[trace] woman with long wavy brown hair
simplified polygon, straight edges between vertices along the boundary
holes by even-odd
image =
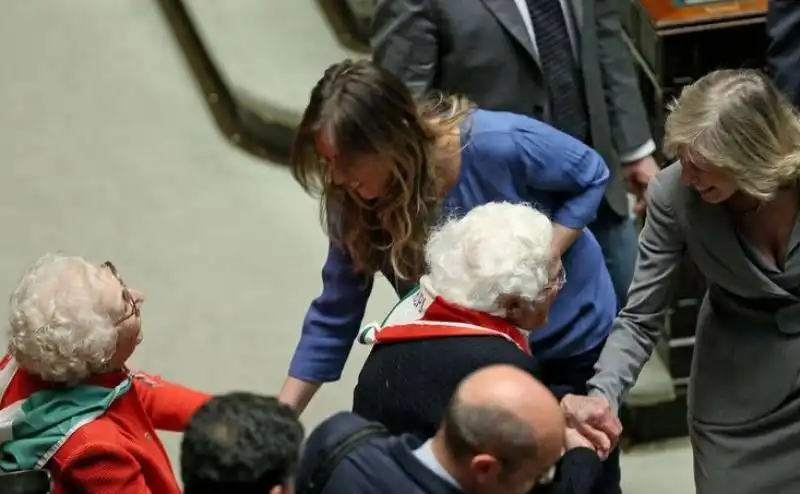
[[[323,268],[324,292],[312,303],[280,398],[301,412],[322,383],[338,380],[360,325],[376,272],[383,272],[401,297],[413,287],[424,270],[423,249],[430,230],[441,216],[461,215],[476,206],[495,201],[531,203],[552,217],[554,224],[553,257],[561,257],[569,280],[553,305],[548,324],[530,336],[532,351],[543,361],[543,380],[568,380],[581,393],[617,310],[614,293],[597,241],[584,227],[594,218],[610,174],[600,155],[579,141],[543,123],[525,116],[475,109],[467,100],[453,96],[439,96],[418,104],[397,77],[367,61],[345,61],[331,66],[313,89],[294,143],[291,167],[294,178],[310,193],[320,195],[322,219],[330,239],[329,256]]]

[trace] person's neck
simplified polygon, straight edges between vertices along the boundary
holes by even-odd
[[[432,439],[431,446],[433,455],[445,471],[449,473],[462,488],[469,485],[468,479],[456,458],[455,459],[447,446],[445,438],[441,428]]]
[[[773,198],[769,201],[765,202],[748,195],[741,192],[737,192],[727,201],[729,209],[734,213],[738,215],[751,215],[766,208],[780,208],[791,205],[794,206],[797,202],[797,196],[798,192],[796,184],[790,184],[777,190]]]

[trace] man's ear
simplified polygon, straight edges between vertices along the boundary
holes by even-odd
[[[478,454],[471,459],[470,468],[475,479],[480,484],[484,484],[490,482],[497,478],[500,472],[501,466],[498,460],[494,456],[487,454]]]
[[[270,489],[269,494],[291,494],[291,492],[286,492],[283,486],[279,485],[275,486]]]

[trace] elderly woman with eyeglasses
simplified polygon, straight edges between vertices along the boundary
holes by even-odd
[[[82,492],[96,494],[177,494],[181,492],[156,429],[179,432],[184,429],[193,413],[211,397],[127,368],[126,362],[142,340],[140,312],[144,298],[141,293],[127,288],[112,263],[94,264],[77,257],[46,255],[25,273],[11,296],[8,335],[8,352],[0,363],[0,469],[7,471],[46,469],[51,473],[55,494]]]
[[[473,209],[462,218],[449,220],[432,233],[424,252],[428,270],[415,290],[397,304],[381,324],[374,323],[362,329],[358,341],[374,346],[361,372],[354,393],[353,411],[366,419],[382,423],[393,435],[410,434],[424,440],[434,436],[443,418],[448,402],[461,381],[476,370],[493,365],[511,365],[534,375],[538,374],[536,355],[532,355],[528,342],[528,333],[546,325],[550,307],[565,280],[564,269],[559,258],[553,258],[550,246],[554,228],[548,217],[526,204],[490,203]],[[566,455],[562,458],[556,483],[543,491],[567,494],[590,492],[601,471],[601,463],[590,442],[570,429],[565,440]],[[538,479],[526,478],[525,472],[499,472],[485,492],[526,492]],[[550,387],[558,399],[568,391]],[[517,486],[502,484],[514,478]]]

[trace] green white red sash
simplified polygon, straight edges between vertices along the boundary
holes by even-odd
[[[419,285],[400,301],[395,306],[381,323],[374,322],[364,326],[358,335],[358,341],[363,344],[384,344],[403,341],[458,336],[486,336],[503,337],[514,343],[524,352],[530,354],[527,338],[519,328],[499,317],[465,308],[446,301],[433,290],[427,277],[422,277]]]

